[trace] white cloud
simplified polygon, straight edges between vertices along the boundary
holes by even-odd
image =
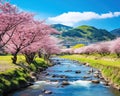
[[[48,22],[53,23],[58,23],[71,26],[76,25],[74,24],[78,23],[82,21],[86,21],[94,19],[103,19],[116,17],[120,16],[120,12],[112,12],[101,14],[100,14],[93,12],[67,12],[69,13],[64,13],[58,16],[54,17],[50,17],[48,18]]]

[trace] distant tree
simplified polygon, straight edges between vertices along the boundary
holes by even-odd
[[[106,41],[108,42],[103,42],[99,43],[96,45],[97,49],[96,48],[97,52],[98,53],[103,56],[108,55],[110,54],[110,50],[111,42],[109,41],[110,42]]]
[[[110,51],[112,53],[114,53],[118,56],[116,57],[120,57],[120,38],[117,38],[117,39],[111,42]]]

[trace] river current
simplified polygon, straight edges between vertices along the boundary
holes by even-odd
[[[58,57],[53,57],[55,58],[51,58],[52,61],[55,65],[51,67],[50,67],[44,71],[40,74],[38,74],[38,81],[36,81],[33,85],[29,87],[15,92],[8,95],[9,96],[120,96],[120,92],[108,86],[104,85],[103,80],[100,79],[95,77],[93,72],[90,73],[90,70],[92,70],[95,72],[99,70],[95,69],[94,69],[88,66],[84,65],[81,64],[75,61],[68,60],[66,59],[62,59]],[[101,82],[97,84],[96,83],[92,83],[91,80],[98,80]],[[70,83],[65,85],[63,83],[64,81],[68,83]]]

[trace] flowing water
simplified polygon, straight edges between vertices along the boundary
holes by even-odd
[[[69,60],[57,58],[56,56],[56,58],[52,58],[53,62],[57,64],[53,66],[48,68],[46,71],[42,72],[42,74],[37,74],[39,75],[38,77],[39,81],[35,82],[34,85],[31,86],[25,89],[20,90],[8,95],[9,96],[120,96],[120,92],[116,91],[118,90],[113,89],[108,86],[105,86],[102,81],[104,81],[97,78],[95,78],[93,72],[90,73],[89,70],[94,70],[94,72],[98,70],[94,69],[91,69],[91,67],[80,64],[77,62]],[[95,84],[90,81],[92,80],[100,80],[100,82],[99,84]],[[63,80],[64,81],[66,81],[70,84],[68,85],[62,85]],[[48,90],[52,92],[51,94],[45,94],[45,90]],[[80,69],[81,73],[76,73],[76,71],[79,71]]]

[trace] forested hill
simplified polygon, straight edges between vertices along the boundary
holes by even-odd
[[[104,29],[99,29],[92,26],[89,26],[85,25],[79,26],[75,28],[74,28],[67,26],[64,27],[64,31],[62,27],[63,26],[65,25],[57,24],[59,25],[55,24],[57,25],[53,27],[57,29],[57,30],[62,32],[61,37],[65,38],[63,37],[77,38],[75,37],[79,38],[83,38],[91,41],[100,41],[111,40],[115,38],[115,36],[106,30]]]
[[[111,34],[116,35],[114,36],[120,37],[120,28],[116,29],[115,29],[111,31]]]
[[[73,27],[68,26],[60,24],[55,24],[51,25],[51,26],[61,32],[63,32],[67,31],[71,29],[73,29]]]

